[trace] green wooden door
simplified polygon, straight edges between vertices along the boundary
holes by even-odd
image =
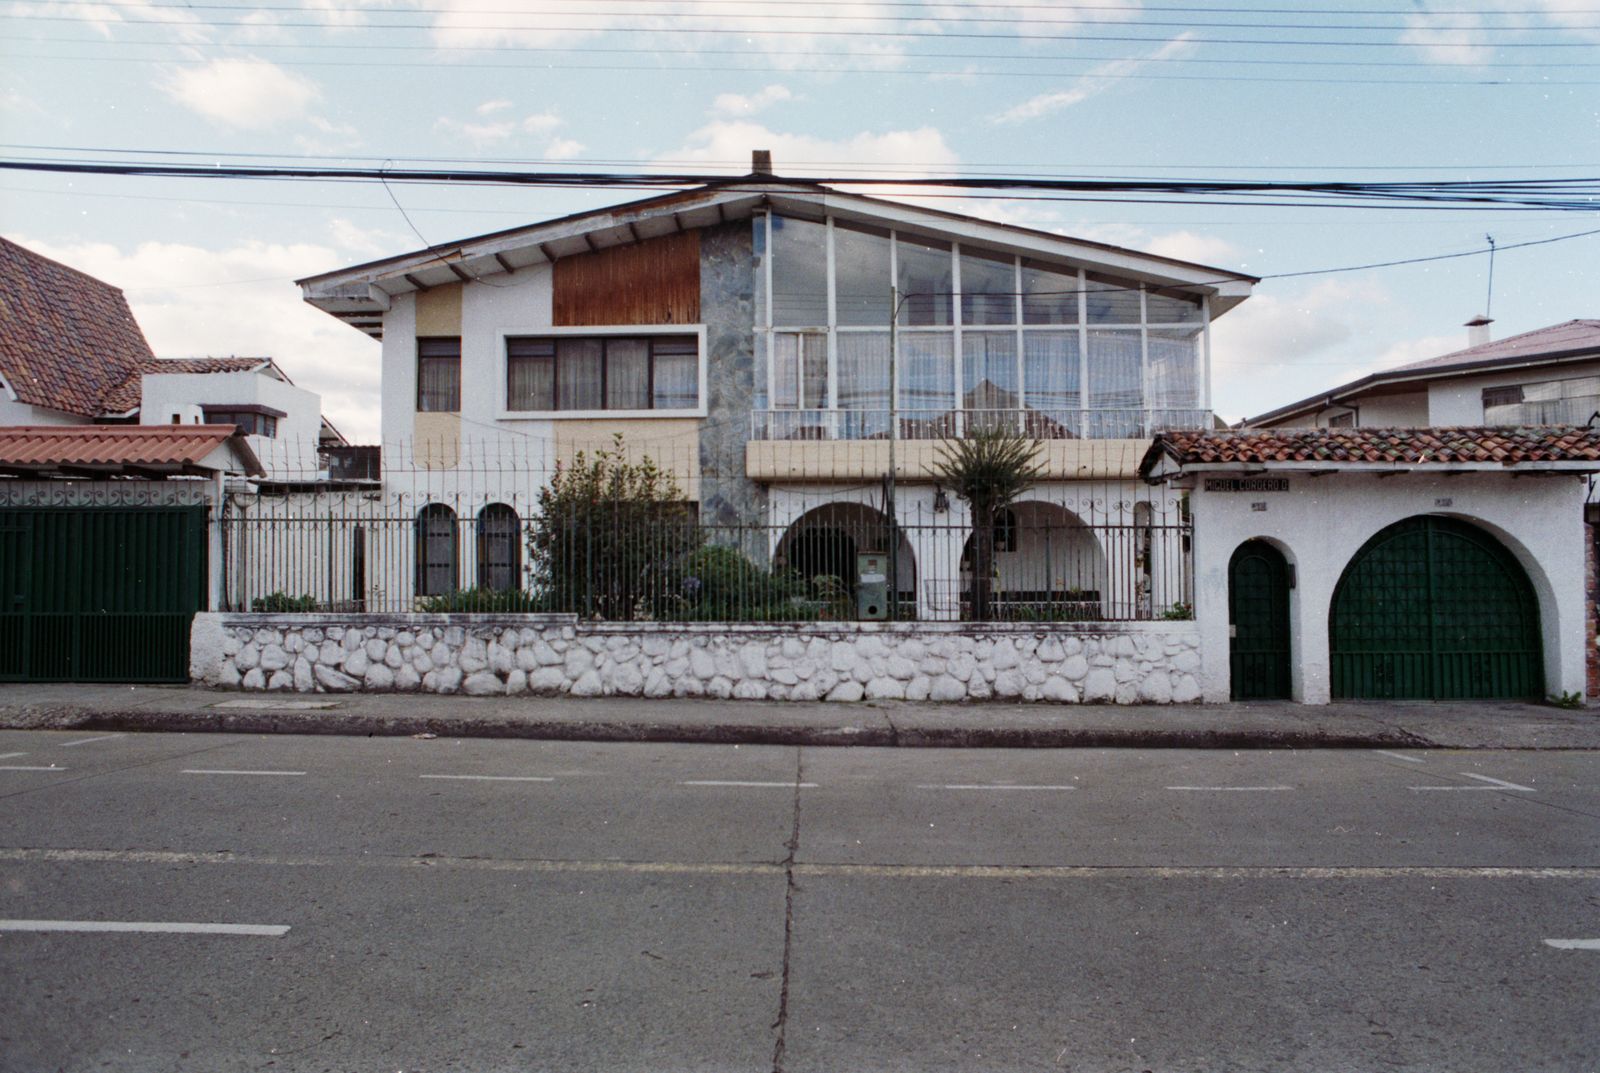
[[[1230,670],[1232,699],[1274,699],[1290,697],[1289,568],[1281,551],[1264,541],[1254,540],[1242,544],[1231,557],[1229,575]]]
[[[1420,516],[1389,526],[1366,543],[1347,566],[1333,597],[1329,622],[1332,689],[1334,697],[1411,699],[1534,698],[1543,694],[1542,647],[1537,601],[1524,569],[1498,541],[1481,529],[1453,519]]]
[[[189,634],[194,614],[204,606],[207,555],[204,506],[184,507],[26,508],[0,510],[0,681],[58,681],[179,682],[188,680]]]

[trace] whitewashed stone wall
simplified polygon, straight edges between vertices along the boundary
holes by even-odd
[[[1034,626],[937,623],[758,625],[645,623],[619,624],[580,623],[570,616],[327,615],[197,615],[192,642],[192,678],[203,684],[230,688],[308,692],[391,691],[507,695],[691,697],[848,702],[872,699],[955,701],[995,699],[1058,702],[1185,703],[1201,697],[1199,635],[1191,621]]]

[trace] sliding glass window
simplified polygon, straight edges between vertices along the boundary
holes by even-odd
[[[699,358],[697,338],[681,336],[585,336],[515,337],[506,339],[507,411],[520,412],[683,410],[699,406]]]

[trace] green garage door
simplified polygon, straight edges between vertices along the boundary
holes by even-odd
[[[30,508],[0,510],[0,681],[182,682],[188,680],[189,638],[193,615],[204,606],[207,557],[204,507]]]
[[[1526,574],[1510,553],[1486,531],[1452,519],[1416,516],[1382,530],[1362,547],[1347,567],[1334,594],[1329,622],[1333,696],[1339,698],[1451,699],[1468,698],[1536,698],[1543,694],[1542,649],[1537,601]]]

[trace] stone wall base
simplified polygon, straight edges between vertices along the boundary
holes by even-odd
[[[885,699],[952,701],[997,699],[1050,702],[1185,703],[1199,700],[1199,635],[1192,621],[1063,624],[843,623],[768,624],[586,623],[569,616],[237,614],[197,615],[193,631],[191,677],[210,687],[306,692],[426,692],[443,694],[698,697],[801,701]]]

